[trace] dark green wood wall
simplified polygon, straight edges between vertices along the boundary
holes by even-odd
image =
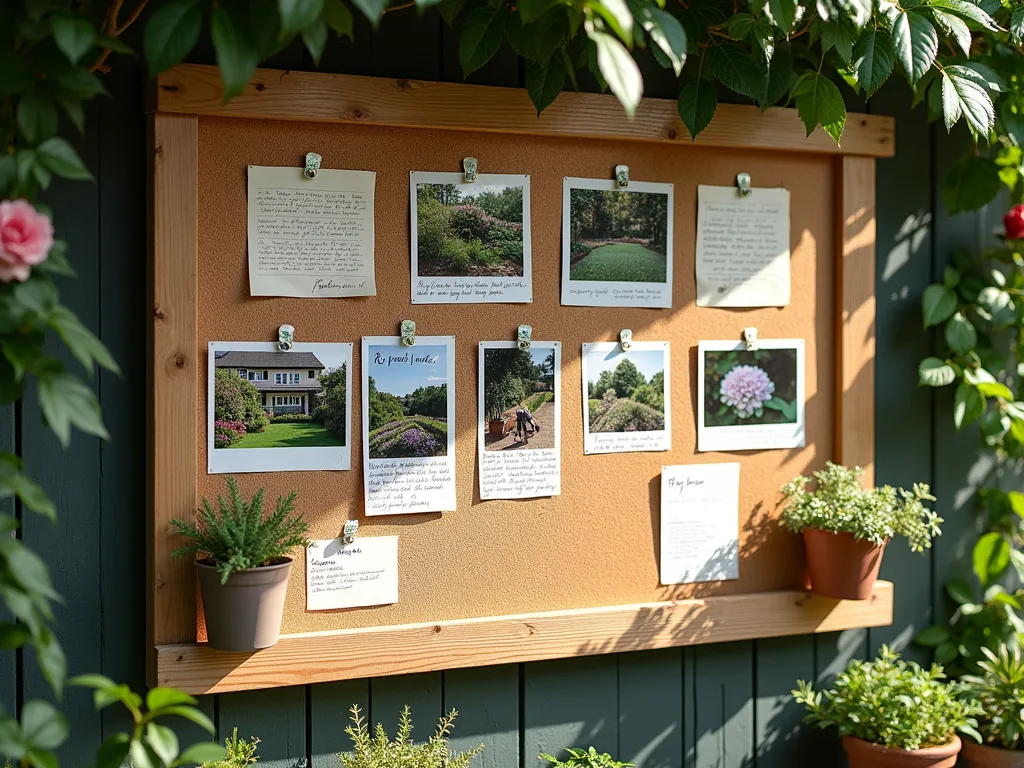
[[[647,768],[771,768],[843,765],[834,736],[799,728],[800,712],[787,701],[795,680],[833,675],[852,657],[870,653],[883,643],[907,644],[915,632],[946,612],[941,581],[963,563],[973,530],[969,490],[982,465],[972,437],[954,436],[946,398],[916,387],[916,365],[930,344],[919,323],[918,299],[955,247],[976,245],[990,235],[992,222],[980,214],[951,218],[944,211],[939,190],[944,173],[968,140],[927,123],[922,110],[909,111],[910,90],[894,82],[873,101],[869,110],[897,117],[897,158],[878,162],[876,453],[878,482],[901,484],[928,480],[936,490],[947,531],[929,556],[914,556],[899,542],[887,554],[882,575],[896,582],[896,623],[890,628],[573,659],[216,696],[204,701],[223,737],[233,729],[260,737],[264,765],[275,768],[337,766],[335,753],[347,747],[343,729],[350,704],[359,703],[373,719],[392,728],[401,705],[410,704],[422,737],[444,709],[458,708],[457,746],[486,745],[480,768],[526,768],[537,765],[537,754],[588,743]],[[88,131],[77,144],[98,183],[55,184],[49,196],[61,235],[70,241],[78,279],[63,286],[65,300],[102,338],[126,371],[122,379],[103,372],[94,380],[112,440],[105,442],[78,435],[66,453],[42,425],[38,401],[30,394],[17,409],[0,413],[0,447],[19,446],[29,468],[59,503],[61,524],[56,530],[33,515],[24,519],[24,539],[47,559],[65,603],[58,611],[59,630],[72,673],[97,671],[140,688],[144,683],[145,483],[145,334],[151,311],[145,300],[146,224],[146,161],[142,66],[121,56],[107,84],[113,98],[99,99],[88,112]],[[358,28],[357,43],[331,44],[320,69],[348,73],[454,81],[460,79],[454,35],[435,16],[421,21],[412,9],[387,14],[377,35]],[[62,755],[65,766],[86,766],[104,737],[124,724],[119,714],[96,714],[86,693],[71,690],[64,701],[73,734]],[[0,654],[0,704],[11,709],[30,697],[47,695],[46,685],[32,659]],[[471,81],[506,86],[521,85],[522,72],[510,51],[503,51]],[[675,83],[661,69],[647,67],[647,94],[673,98]],[[270,64],[279,68],[312,68],[301,49],[291,47]],[[193,60],[209,62],[209,52],[199,50]]]

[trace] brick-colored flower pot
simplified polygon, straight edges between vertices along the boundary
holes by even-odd
[[[502,435],[504,428],[504,419],[490,419],[489,422],[489,431],[491,434]]]
[[[196,561],[203,600],[203,607],[209,645],[213,649],[225,651],[253,651],[272,646],[278,642],[284,607],[288,580],[292,559],[282,557],[280,562],[265,566],[233,572],[223,585],[220,575],[211,561]]]
[[[1024,768],[1024,751],[1000,749],[994,747],[980,745],[967,739],[963,745],[962,755],[969,768]]]
[[[834,533],[816,529],[804,529],[803,534],[811,591],[817,595],[838,599],[864,600],[870,597],[881,564],[884,548],[868,541],[855,539],[851,533]]]
[[[962,745],[959,737],[954,736],[952,741],[946,745],[910,751],[897,748],[889,748],[846,735],[843,739],[843,747],[847,754],[850,768],[954,768]]]

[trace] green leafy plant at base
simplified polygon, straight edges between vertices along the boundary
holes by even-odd
[[[986,658],[978,663],[979,673],[962,677],[965,695],[977,701],[983,709],[978,718],[978,729],[984,744],[1006,750],[1024,750],[1024,657],[1019,649],[1010,650],[1004,643],[996,653],[986,647],[981,650]]]
[[[337,755],[343,768],[467,768],[473,758],[483,749],[483,744],[466,752],[457,753],[451,752],[448,741],[458,712],[454,709],[440,719],[435,731],[426,743],[414,743],[411,738],[412,727],[410,709],[407,705],[402,710],[395,739],[391,740],[380,723],[376,724],[372,734],[367,723],[362,717],[358,705],[350,709],[352,725],[344,730],[353,742],[353,751]]]
[[[858,467],[852,469],[827,461],[825,468],[812,473],[815,490],[807,490],[812,478],[799,476],[781,488],[784,506],[781,523],[797,534],[806,529],[818,529],[834,533],[851,533],[856,538],[881,546],[897,535],[905,536],[912,551],[918,552],[930,548],[932,538],[939,535],[943,520],[925,506],[924,501],[935,501],[927,484],[915,484],[910,491],[887,486],[865,489],[859,480],[864,471]]]
[[[225,739],[225,754],[222,759],[202,764],[202,768],[245,768],[259,762],[259,757],[257,753],[257,748],[260,742],[260,738],[252,737],[249,741],[239,738],[237,727],[232,730],[232,735]]]
[[[566,751],[570,757],[559,759],[543,752],[539,757],[551,763],[553,768],[635,768],[635,764],[628,762],[623,762],[616,760],[608,753],[598,753],[595,748],[592,746],[586,749],[576,748],[570,748]]]
[[[218,493],[216,512],[205,498],[197,513],[197,522],[170,521],[176,534],[192,539],[192,543],[179,547],[171,553],[174,558],[194,553],[213,562],[221,576],[222,583],[226,583],[232,572],[271,564],[283,557],[292,549],[309,545],[306,536],[309,527],[301,513],[293,517],[295,492],[278,498],[275,512],[263,518],[264,489],[260,488],[249,502],[242,500],[235,477],[229,475],[227,482],[230,497],[227,501]]]
[[[804,721],[822,728],[836,727],[841,736],[851,736],[886,747],[912,750],[947,744],[958,732],[981,741],[975,717],[983,712],[978,703],[964,696],[962,686],[956,682],[948,682],[941,666],[933,665],[927,670],[916,663],[903,661],[898,654],[883,646],[877,659],[866,661],[854,660],[837,677],[832,687],[826,690],[817,690],[808,682],[800,681],[791,696],[808,710]]]

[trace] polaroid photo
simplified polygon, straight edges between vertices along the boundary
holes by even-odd
[[[565,177],[563,183],[562,262],[562,288],[561,301],[562,305],[626,307],[672,308],[673,251],[673,184],[632,181],[623,189],[613,180],[573,178]]]
[[[350,402],[352,343],[294,343],[292,349],[282,352],[274,342],[210,342],[208,348],[207,427],[208,470],[209,474],[287,471],[348,470],[351,466],[351,406]]]
[[[478,452],[480,471],[480,499],[513,499],[560,495],[560,382],[561,346],[559,342],[532,341],[529,350],[520,350],[516,341],[480,342],[479,349],[478,404],[479,416]]]
[[[454,388],[454,336],[420,336],[411,348],[401,345],[399,336],[362,337],[362,414],[365,510],[367,516],[446,511],[454,511],[456,506],[454,440],[455,399]]]
[[[470,184],[461,173],[410,172],[412,304],[454,303],[524,303],[532,301],[531,227],[530,216],[530,179],[528,175],[481,174]]]
[[[668,342],[633,342],[629,351],[623,351],[618,342],[584,343],[582,354],[582,386],[584,429],[584,450],[586,454],[650,451],[666,451],[671,449],[670,347]]]
[[[803,339],[757,339],[757,349],[748,350],[744,342],[726,341],[700,341],[698,348],[698,383],[697,414],[699,451],[732,451],[797,448],[805,446],[805,345]]]

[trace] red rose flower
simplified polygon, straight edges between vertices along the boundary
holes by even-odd
[[[1005,236],[1007,240],[1020,240],[1024,239],[1024,205],[1017,205],[1012,207],[1004,217]]]

